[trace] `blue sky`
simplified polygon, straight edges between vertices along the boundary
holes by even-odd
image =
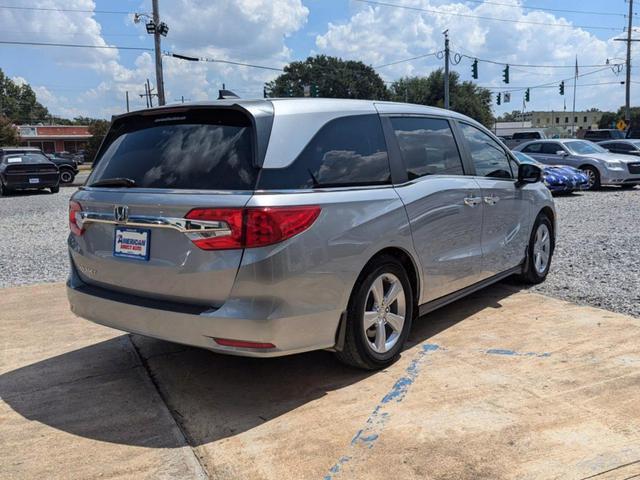
[[[557,81],[572,76],[576,54],[584,77],[578,80],[577,108],[616,109],[624,103],[624,74],[605,67],[585,67],[604,64],[607,58],[619,63],[624,56],[624,43],[612,41],[623,34],[627,4],[622,0],[597,1],[593,0],[534,0],[521,2],[514,0],[483,0],[448,2],[440,0],[387,0],[383,2],[423,9],[429,12],[366,3],[353,0],[160,0],[161,14],[171,29],[163,44],[163,49],[199,56],[281,67],[289,61],[320,53],[361,60],[375,66],[442,50],[442,30],[450,29],[452,50],[466,56],[514,64],[568,66],[564,68],[511,67],[511,85],[501,83],[502,66],[481,62],[479,84],[498,92],[550,83],[549,88],[533,88],[527,110],[562,110],[565,102],[570,110],[573,92],[569,81],[565,98],[557,94]],[[0,67],[12,78],[32,84],[42,102],[55,114],[63,116],[87,115],[106,118],[125,109],[125,91],[129,91],[132,109],[145,106],[139,94],[147,77],[155,84],[151,52],[0,45]],[[151,0],[3,0],[3,6],[90,10],[94,13],[6,9],[0,7],[0,40],[112,45],[152,48],[152,38],[126,14],[103,14],[96,11],[149,12]],[[215,63],[189,63],[165,57],[167,100],[172,102],[182,96],[194,100],[214,98],[223,82],[244,97],[261,96],[263,84],[278,73]],[[377,69],[387,82],[404,75],[425,75],[443,63],[434,56]],[[496,114],[522,107],[523,90],[515,90],[510,104],[494,107]],[[464,57],[453,68],[465,79],[471,79],[471,59]],[[541,11],[524,7],[601,12],[583,13]],[[632,84],[632,101],[640,99],[635,90],[640,84]],[[480,17],[502,18],[524,23],[495,21]],[[632,56],[640,63],[640,52]]]

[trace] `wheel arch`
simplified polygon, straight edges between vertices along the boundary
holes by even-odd
[[[382,256],[390,256],[396,258],[404,267],[410,280],[416,307],[417,307],[420,299],[421,278],[419,272],[418,265],[412,255],[403,248],[394,246],[395,247],[387,247],[378,251],[370,258],[362,269],[354,286],[358,283],[369,267],[375,260]]]

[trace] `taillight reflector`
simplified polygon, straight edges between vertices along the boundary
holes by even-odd
[[[79,202],[71,200],[69,203],[69,225],[70,231],[74,234],[78,236],[82,235],[84,233],[84,229],[82,227],[82,223],[78,215],[82,212],[82,208]]]
[[[225,222],[229,226],[230,233],[226,235],[208,237],[204,235],[202,237],[192,236],[192,241],[200,248],[206,250],[213,250],[262,247],[281,242],[298,234],[309,228],[319,216],[321,208],[317,206],[296,206],[292,207],[268,207],[193,209],[184,217],[192,220]]]
[[[243,348],[266,349],[270,349],[275,348],[275,345],[271,343],[266,343],[246,341],[229,339],[219,338],[214,338],[214,341],[218,344],[222,346],[236,347]]]

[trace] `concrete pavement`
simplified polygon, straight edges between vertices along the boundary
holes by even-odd
[[[599,480],[640,476],[640,320],[524,292],[502,285],[489,288],[415,322],[409,346],[398,363],[383,372],[362,372],[342,366],[326,351],[268,360],[229,357],[160,341],[127,335],[77,319],[69,312],[62,284],[50,284],[0,290],[1,315],[0,388],[0,478],[208,478],[233,479],[380,478],[486,479],[591,478]]]

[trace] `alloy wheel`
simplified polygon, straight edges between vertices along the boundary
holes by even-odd
[[[549,228],[546,224],[542,223],[538,226],[535,236],[533,248],[533,259],[535,268],[538,274],[544,274],[548,266],[551,250],[551,240]]]
[[[406,298],[404,289],[400,280],[394,275],[390,273],[383,273],[375,279],[368,291],[365,306],[363,326],[366,340],[373,351],[382,354],[387,352],[393,348],[401,336],[405,321],[406,313]]]
[[[588,189],[589,189],[593,188],[596,182],[596,174],[593,170],[589,169],[582,170],[582,171],[587,177],[587,185]]]

